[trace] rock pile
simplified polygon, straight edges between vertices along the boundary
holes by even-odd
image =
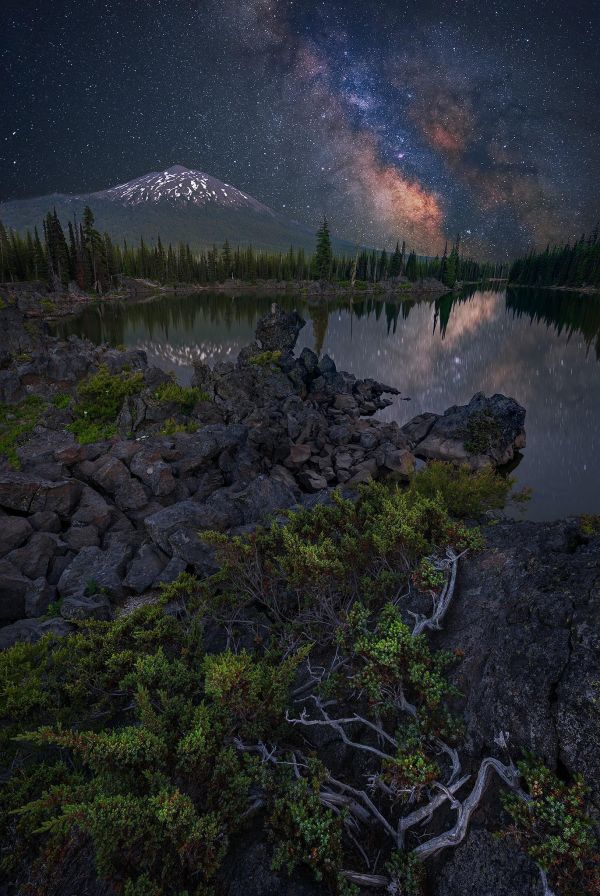
[[[136,371],[142,375],[142,389],[124,399],[117,421],[118,437],[81,447],[66,428],[71,412],[52,406],[18,451],[21,468],[17,473],[6,461],[0,467],[0,625],[0,647],[20,638],[34,639],[47,629],[47,612],[60,610],[61,621],[84,617],[109,618],[116,602],[174,580],[185,569],[202,576],[214,571],[212,552],[197,534],[203,530],[241,531],[335,486],[350,487],[391,473],[407,478],[415,466],[412,450],[432,457],[434,439],[450,445],[450,436],[492,402],[494,413],[501,401],[513,428],[502,426],[502,438],[487,425],[487,454],[500,462],[521,438],[523,412],[511,399],[475,397],[466,410],[454,408],[441,418],[419,418],[403,428],[371,418],[399,393],[393,387],[338,371],[332,359],[304,349],[296,359],[293,349],[304,320],[275,306],[257,325],[255,341],[241,352],[237,362],[196,366],[194,384],[203,395],[186,419],[199,429],[162,435],[165,421],[177,415],[177,405],[156,400],[156,389],[169,379],[162,371],[148,366],[144,352],[99,348],[76,338],[65,340],[14,336],[23,351],[0,371],[0,399],[13,402],[32,394],[74,393],[78,382],[104,365],[111,374]],[[461,452],[446,450],[445,457],[462,457]]]

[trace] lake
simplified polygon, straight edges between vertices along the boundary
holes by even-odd
[[[466,403],[476,391],[510,395],[526,408],[527,448],[513,473],[519,485],[533,488],[532,498],[523,513],[527,518],[547,520],[579,513],[600,513],[600,297],[562,292],[519,289],[507,292],[478,290],[462,297],[450,296],[434,301],[381,301],[370,298],[357,302],[277,298],[284,307],[296,307],[307,321],[297,345],[331,355],[339,368],[398,387],[403,395],[378,416],[401,424],[422,411],[443,412],[449,405]],[[150,362],[175,373],[182,385],[191,382],[194,361],[234,360],[240,348],[251,341],[257,319],[268,310],[274,297],[197,293],[189,295],[164,295],[144,302],[89,306],[81,315],[59,323],[60,335],[76,334],[99,342],[143,348]]]

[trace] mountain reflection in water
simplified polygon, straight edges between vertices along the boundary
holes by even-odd
[[[452,404],[465,403],[477,391],[506,393],[526,407],[527,448],[515,474],[519,484],[533,487],[533,498],[524,514],[529,518],[546,519],[586,512],[600,512],[600,364],[600,298],[569,293],[520,289],[508,292],[478,291],[462,296],[448,295],[436,301],[384,301],[369,297],[353,303],[338,301],[307,302],[302,296],[276,298],[283,307],[297,307],[308,323],[300,335],[298,350],[305,346],[330,354],[339,367],[363,377],[372,377],[400,388],[403,396],[379,416],[402,423],[423,410],[440,412]],[[181,383],[190,383],[194,361],[214,362],[234,359],[241,347],[251,341],[257,319],[269,309],[274,297],[199,293],[188,295],[164,295],[150,301],[132,304],[90,306],[81,315],[59,325],[61,335],[75,333],[97,342],[145,348],[150,362],[175,373]]]

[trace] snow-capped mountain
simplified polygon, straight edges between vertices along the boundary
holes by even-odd
[[[28,199],[0,202],[0,219],[5,226],[21,231],[38,227],[49,210],[56,209],[65,227],[69,221],[81,221],[84,208],[88,204],[94,213],[98,229],[109,233],[115,241],[137,244],[142,237],[149,245],[156,244],[159,234],[163,244],[189,243],[193,250],[221,244],[227,239],[232,246],[252,245],[259,250],[288,250],[290,245],[312,252],[316,243],[314,229],[284,216],[241,190],[202,171],[176,165],[160,172],[151,172],[127,182],[93,193],[75,195],[55,194]],[[337,252],[354,253],[356,246],[333,236],[332,241]]]
[[[182,205],[188,203],[200,206],[215,205],[230,208],[249,208],[261,213],[274,214],[270,208],[238,189],[201,171],[188,169],[182,166],[175,165],[162,172],[153,172],[123,184],[91,194],[90,199],[107,200],[121,203],[127,206],[135,206],[145,203],[171,202]]]

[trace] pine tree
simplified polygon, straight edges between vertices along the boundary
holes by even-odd
[[[397,242],[394,252],[391,257],[389,268],[389,277],[393,279],[399,277],[402,272],[402,254],[399,246],[399,242]]]
[[[325,217],[322,224],[317,233],[317,241],[313,267],[316,278],[320,280],[325,280],[329,279],[332,262],[332,249],[328,223]]]

